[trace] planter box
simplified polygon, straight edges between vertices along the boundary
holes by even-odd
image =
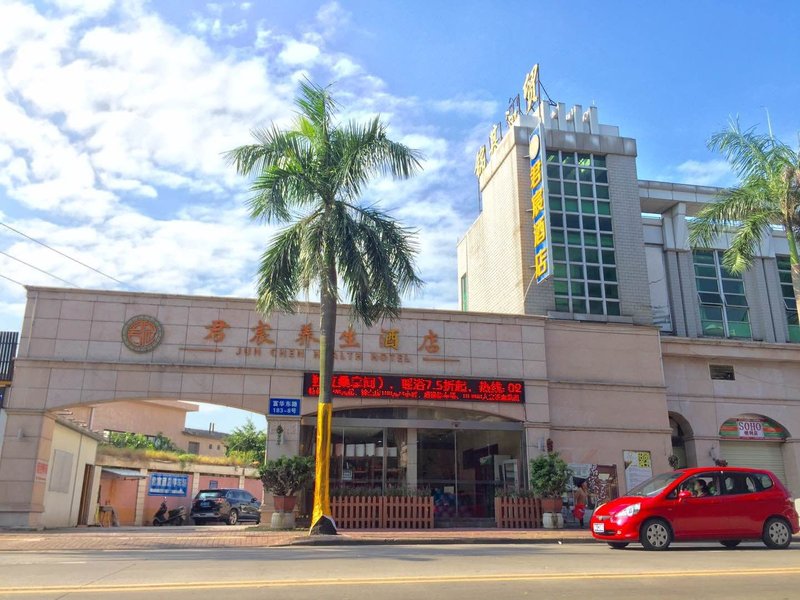
[[[542,500],[538,498],[507,498],[495,497],[495,514],[496,526],[500,528],[523,529],[539,528],[542,527],[542,509],[541,504]]]
[[[338,528],[343,529],[433,529],[433,497],[397,497],[373,496],[371,497],[331,497],[331,506],[332,516]]]

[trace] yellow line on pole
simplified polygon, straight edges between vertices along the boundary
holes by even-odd
[[[350,578],[307,580],[275,580],[195,582],[152,584],[86,585],[27,587],[0,587],[0,594],[60,594],[80,592],[85,593],[115,593],[155,591],[197,590],[220,589],[237,589],[289,587],[307,587],[339,585],[399,585],[408,584],[506,582],[513,581],[521,582],[595,579],[614,580],[646,578],[705,577],[745,577],[769,575],[800,575],[800,567],[783,568],[733,570],[708,570],[691,572],[681,571],[614,573],[511,574],[479,576],[430,576],[375,578]]]

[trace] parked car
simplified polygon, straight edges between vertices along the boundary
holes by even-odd
[[[255,521],[256,525],[260,523],[260,510],[261,502],[248,491],[243,489],[220,488],[200,490],[192,501],[191,516],[196,525],[202,525],[211,521],[222,521],[230,525],[234,525],[240,521]]]
[[[601,505],[594,511],[590,523],[594,538],[608,543],[612,548],[622,549],[632,542],[639,542],[648,550],[666,550],[673,541],[697,541],[716,540],[728,548],[734,548],[743,540],[762,540],[768,548],[786,548],[790,544],[792,535],[800,530],[800,526],[792,498],[787,490],[772,472],[760,469],[729,467],[702,467],[677,470],[656,476],[630,490],[626,495]]]

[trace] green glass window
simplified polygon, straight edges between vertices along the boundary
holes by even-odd
[[[555,302],[556,310],[580,313],[619,315],[620,310],[608,185],[605,157],[582,153],[548,151],[548,177],[550,218]]]
[[[798,313],[792,283],[790,257],[778,255],[776,258],[783,299],[784,299],[785,312],[787,320],[788,334],[789,341],[795,343],[800,343],[800,324],[798,324]]]
[[[722,255],[721,251],[697,250],[693,253],[695,280],[698,293],[702,332],[702,336],[752,339],[752,334],[749,319],[749,310],[745,294],[744,282],[740,276],[731,273],[722,266]]]

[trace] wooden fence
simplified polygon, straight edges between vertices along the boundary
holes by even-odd
[[[497,528],[524,529],[542,527],[542,516],[541,499],[537,498],[507,498],[495,497],[495,516]]]
[[[433,529],[433,497],[372,496],[358,497],[353,497],[331,497],[331,505],[332,515],[339,529]]]

